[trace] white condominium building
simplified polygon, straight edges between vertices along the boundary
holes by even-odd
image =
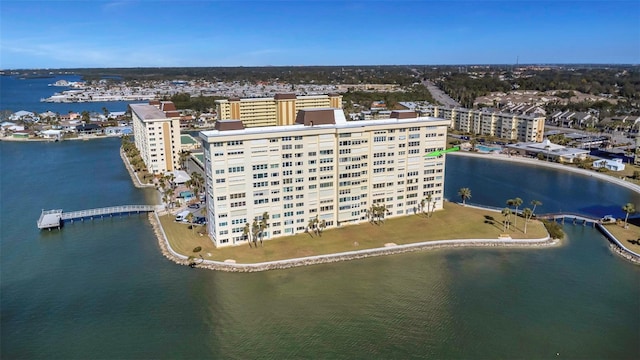
[[[133,131],[135,144],[149,172],[156,174],[163,174],[168,171],[172,171],[178,168],[179,158],[179,152],[181,149],[180,126],[180,115],[171,101],[152,101],[148,104],[129,104],[132,115]]]
[[[277,94],[273,97],[263,98],[232,98],[224,100],[216,100],[216,110],[219,120],[242,120],[245,127],[256,127],[282,125],[290,125],[294,124],[297,113],[300,109],[317,108],[342,108],[342,96],[338,94],[319,95],[297,96],[294,94]]]
[[[208,227],[209,235],[216,246],[247,244],[247,236],[243,233],[245,224],[252,224],[255,219],[261,220],[264,213],[270,215],[264,235],[264,240],[304,232],[310,220],[324,221],[327,228],[367,221],[367,211],[374,205],[387,207],[387,217],[401,216],[418,212],[421,201],[430,195],[434,209],[441,209],[443,202],[445,156],[425,156],[431,152],[445,148],[448,121],[435,118],[417,118],[414,111],[394,111],[389,119],[368,121],[346,122],[342,109],[302,109],[297,114],[295,124],[257,128],[245,128],[240,120],[218,120],[215,130],[200,132],[204,145]]]
[[[541,142],[543,139],[544,131],[545,117],[538,115],[527,115],[512,113],[505,113],[497,111],[484,109],[479,110],[455,107],[451,108],[437,105],[434,109],[434,116],[442,118],[450,121],[450,127],[456,130],[479,135],[485,135],[524,142]]]

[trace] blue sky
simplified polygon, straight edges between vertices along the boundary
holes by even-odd
[[[489,1],[204,1],[155,1],[151,0],[113,1],[21,1],[1,0],[0,5],[0,69],[32,68],[208,66],[328,65],[429,64],[488,64],[525,63],[640,63],[640,1]]]

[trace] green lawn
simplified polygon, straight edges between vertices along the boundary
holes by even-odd
[[[342,252],[363,249],[383,247],[385,243],[405,244],[432,240],[453,239],[495,239],[504,233],[502,222],[503,216],[499,213],[465,207],[452,203],[445,203],[445,210],[436,212],[429,219],[423,215],[412,215],[390,219],[379,225],[368,223],[325,230],[321,236],[302,234],[277,238],[265,241],[263,246],[251,249],[247,244],[238,246],[216,249],[207,235],[199,235],[205,228],[197,226],[195,230],[188,229],[188,225],[176,223],[171,215],[160,217],[162,225],[172,247],[176,251],[187,256],[194,255],[193,249],[199,246],[203,249],[199,253],[206,259],[222,261],[232,258],[239,263],[252,263]],[[513,238],[542,238],[548,235],[542,224],[534,219],[528,223],[527,234],[523,233],[524,219],[518,218],[517,229],[505,231]]]
[[[640,253],[640,232],[640,219],[634,219],[629,222],[627,229],[623,228],[623,224],[610,224],[605,226],[607,230],[617,238],[624,246],[633,251],[637,253]]]

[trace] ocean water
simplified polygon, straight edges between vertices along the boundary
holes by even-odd
[[[23,110],[40,113],[51,111],[55,113],[65,114],[71,111],[79,113],[85,111],[103,113],[103,107],[105,107],[111,112],[126,111],[129,103],[139,103],[142,101],[128,102],[123,101],[105,102],[61,103],[54,103],[40,102],[40,99],[49,97],[56,93],[71,89],[68,87],[63,87],[47,86],[59,80],[76,81],[80,81],[81,77],[74,75],[57,75],[49,78],[33,78],[23,79],[13,76],[0,76],[0,110],[15,112]]]
[[[55,143],[0,143],[0,358],[5,359],[298,359],[366,359],[411,358],[640,359],[640,269],[611,253],[604,237],[590,227],[565,225],[568,238],[561,247],[546,249],[443,249],[253,274],[222,273],[176,265],[162,256],[146,216],[132,216],[68,224],[60,231],[39,231],[35,225],[41,209],[60,208],[72,210],[123,204],[153,203],[153,190],[134,188],[118,154],[118,138]],[[572,174],[484,160],[451,156],[447,158],[446,196],[454,200],[459,187],[470,187],[473,201],[503,207],[505,199],[519,196],[527,202],[534,198],[545,203],[540,210],[609,211],[637,195],[601,181]]]

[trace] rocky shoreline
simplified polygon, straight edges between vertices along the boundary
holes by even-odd
[[[143,188],[154,187],[154,185],[152,184],[142,184],[137,175],[131,166],[122,148],[123,147],[120,147],[119,152],[125,166],[132,180],[133,184],[136,188]]]
[[[290,259],[251,264],[238,264],[233,260],[219,261],[191,259],[174,251],[169,244],[156,212],[149,213],[149,219],[163,256],[179,265],[185,265],[204,269],[229,272],[257,272],[337,262],[418,251],[450,248],[473,247],[530,248],[558,246],[561,242],[557,239],[553,239],[549,237],[538,239],[526,239],[514,240],[509,238],[487,239],[438,240],[404,245],[388,244],[381,248],[370,249]],[[640,265],[640,257],[635,256],[611,241],[610,246],[614,253],[635,264]],[[140,188],[154,186],[152,185],[141,184],[121,148],[120,154],[135,186]],[[523,159],[502,159],[501,160],[528,162]],[[618,183],[617,179],[609,178],[611,182]],[[491,158],[496,158],[490,155],[482,157]],[[467,156],[478,156],[470,154]]]
[[[251,264],[238,264],[232,261],[225,262],[206,260],[193,265],[188,257],[176,253],[170,246],[156,214],[150,212],[149,217],[162,253],[166,258],[180,265],[190,265],[194,267],[211,270],[230,272],[258,272],[270,270],[286,269],[296,267],[330,263],[360,259],[371,257],[397,254],[416,251],[451,248],[472,247],[499,247],[504,248],[508,247],[527,248],[545,247],[556,246],[560,244],[560,240],[551,238],[512,240],[514,239],[476,239],[454,240],[440,240],[402,245],[394,245],[378,248],[298,258]]]

